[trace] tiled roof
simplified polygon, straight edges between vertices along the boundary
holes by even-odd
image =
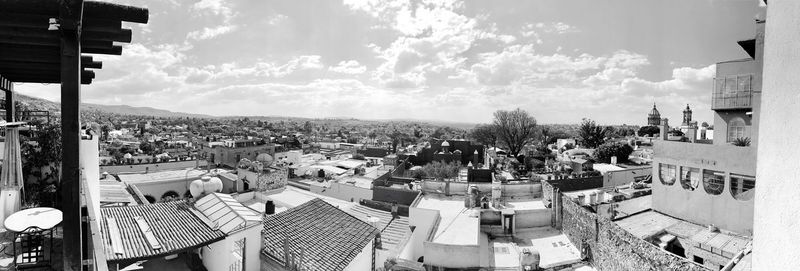
[[[194,206],[223,232],[227,234],[254,225],[259,225],[261,218],[259,213],[243,205],[229,195],[220,193],[212,193],[197,200]]]
[[[386,250],[401,250],[403,247],[399,247],[410,232],[408,217],[397,216],[397,218],[393,218],[391,213],[384,211],[360,205],[355,205],[351,208],[349,208],[346,212],[368,223],[368,217],[378,218],[378,227],[381,232],[381,238],[382,248]]]
[[[223,232],[211,228],[204,222],[190,211],[191,206],[184,200],[169,202],[130,206],[101,208],[102,219],[101,223],[103,240],[105,247],[107,261],[111,262],[137,260],[142,260],[171,254],[184,249],[206,245],[220,240],[226,237]],[[142,231],[136,221],[136,217],[141,217],[150,229],[153,235],[161,247],[160,249],[153,249],[146,236]],[[119,239],[112,244],[112,234],[109,229],[109,220],[118,227]],[[114,247],[120,248],[119,254],[115,252]]]
[[[300,250],[304,251],[303,264],[307,270],[343,270],[355,257],[378,234],[378,229],[335,207],[320,199],[314,199],[296,207],[264,219],[264,248],[263,252],[281,263],[284,259],[284,244],[287,237],[291,252],[299,256]]]

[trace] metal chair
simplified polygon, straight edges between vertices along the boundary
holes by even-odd
[[[14,259],[14,265],[17,270],[41,268],[51,269],[53,242],[53,229],[46,230],[32,225],[23,231],[16,234],[15,241],[13,245]],[[46,246],[46,239],[49,239],[49,246]]]

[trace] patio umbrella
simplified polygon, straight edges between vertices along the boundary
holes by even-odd
[[[19,137],[19,125],[24,123],[16,122],[12,123],[2,123],[0,126],[6,126],[5,151],[3,155],[4,161],[2,172],[0,174],[0,187],[2,187],[0,194],[0,204],[3,204],[2,209],[2,220],[15,212],[20,210],[22,197],[20,192],[23,188],[22,165]]]

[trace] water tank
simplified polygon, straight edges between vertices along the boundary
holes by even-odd
[[[267,215],[271,215],[275,214],[275,205],[273,201],[272,200],[268,200],[265,204],[265,214]]]
[[[589,194],[589,201],[590,205],[594,205],[598,203],[597,198],[598,193],[594,191]]]
[[[221,179],[217,177],[207,176],[203,176],[201,179],[195,180],[191,183],[189,188],[190,192],[194,198],[199,198],[205,195],[217,192],[221,192],[223,187]]]

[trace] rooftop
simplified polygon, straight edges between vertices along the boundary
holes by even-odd
[[[226,234],[243,229],[258,225],[261,220],[260,213],[244,206],[227,194],[218,193],[214,193],[205,196],[197,200],[194,206],[217,227]]]
[[[315,199],[301,205],[278,214],[265,218],[264,243],[263,253],[270,255],[275,261],[282,262],[284,258],[284,245],[288,241],[289,251],[299,255],[300,251],[304,251],[304,266],[310,270],[343,270],[358,253],[375,238],[379,231],[374,227],[340,210],[334,206],[320,199]]]
[[[191,212],[192,208],[185,200],[169,202],[129,206],[101,208],[101,213],[104,218],[101,222],[102,239],[106,247],[106,258],[110,262],[146,260],[150,258],[168,255],[180,251],[213,243],[224,238],[225,234],[218,230],[213,229],[198,217]]]
[[[142,183],[151,182],[174,181],[199,178],[201,175],[208,173],[204,170],[194,169],[185,169],[181,170],[170,170],[146,173],[136,174],[122,174],[118,175],[119,179],[123,182],[130,184],[131,183]]]

